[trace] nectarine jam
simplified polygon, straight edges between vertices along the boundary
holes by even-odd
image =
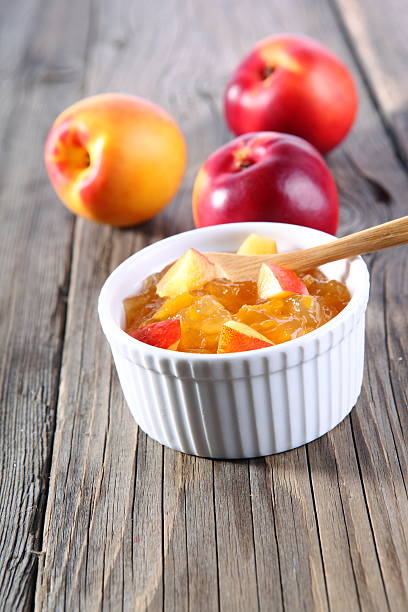
[[[126,317],[125,332],[146,343],[172,350],[194,353],[224,353],[251,350],[282,343],[303,335],[321,326],[339,313],[351,299],[346,285],[334,280],[330,280],[317,268],[301,275],[270,264],[262,264],[258,278],[237,281],[219,276],[219,271],[205,255],[191,249],[174,264],[146,279],[140,292],[124,301]],[[200,285],[200,270],[204,281]]]

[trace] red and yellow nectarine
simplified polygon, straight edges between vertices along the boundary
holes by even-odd
[[[240,64],[232,76],[226,90],[224,102],[226,120],[232,131],[237,135],[251,132],[268,130],[295,134],[309,141],[323,154],[336,146],[345,137],[353,122],[357,107],[357,92],[352,76],[344,64],[331,52],[317,41],[303,36],[284,34],[262,39]]]
[[[73,212],[88,219],[117,226],[128,226],[150,219],[162,209],[172,199],[180,185],[186,165],[186,146],[182,133],[171,116],[158,106],[146,100],[125,94],[112,93],[94,96],[81,100],[61,113],[50,130],[45,147],[45,162],[48,173],[55,190],[66,206]]]

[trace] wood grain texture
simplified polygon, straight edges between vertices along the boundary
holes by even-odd
[[[408,216],[400,218],[341,237],[336,241],[304,249],[269,255],[243,255],[236,253],[222,253],[214,252],[206,253],[207,258],[217,266],[219,273],[234,281],[246,280],[257,277],[260,268],[263,263],[268,263],[303,272],[327,263],[374,252],[388,248],[402,245],[408,243]]]
[[[352,423],[354,439],[359,452],[359,462],[367,504],[388,599],[391,609],[405,609],[408,598],[408,577],[406,569],[408,565],[408,504],[406,480],[407,476],[407,447],[404,442],[398,416],[407,404],[398,404],[393,396],[388,344],[393,344],[394,333],[390,334],[390,329],[384,323],[384,283],[389,283],[393,275],[392,267],[396,260],[392,256],[390,261],[374,261],[371,271],[372,275],[372,292],[373,306],[367,314],[367,355],[376,355],[376,359],[369,359],[366,364],[366,374],[363,386],[361,408],[357,419],[356,414],[352,415]],[[406,362],[406,353],[401,353],[402,361]],[[388,295],[389,303],[394,299]]]
[[[305,449],[296,449],[291,453],[265,458],[265,464],[270,475],[274,517],[278,549],[282,595],[284,610],[309,609],[328,610],[328,603],[325,572],[322,566],[321,543],[314,507],[314,501]]]
[[[0,442],[2,453],[0,468],[0,610],[29,609],[33,597],[38,556],[41,556],[41,532],[46,502],[65,321],[66,301],[70,273],[73,219],[60,205],[56,205],[42,165],[43,143],[53,115],[57,113],[63,99],[66,103],[81,93],[81,68],[84,62],[88,29],[86,3],[73,2],[71,6],[35,0],[24,2],[2,3],[0,55],[1,92],[0,107],[0,132],[2,159],[0,166],[0,251],[1,255],[0,334],[1,343],[0,372],[1,405],[0,416]],[[75,66],[69,77],[65,71]],[[57,39],[54,32],[61,29]]]
[[[387,601],[380,568],[377,559],[375,543],[371,533],[370,518],[367,513],[365,500],[353,438],[349,423],[345,421],[321,440],[308,446],[307,452],[311,471],[318,523],[320,528],[324,566],[327,578],[327,586],[332,609],[340,611],[348,609],[381,610],[387,609]]]
[[[386,9],[380,0],[372,0],[368,3],[361,3],[356,0],[331,0],[339,18],[339,25],[343,28],[354,56],[364,72],[367,84],[398,155],[406,165],[408,158],[408,118],[406,89],[403,85],[406,78],[406,59],[408,52],[408,43],[406,35],[408,24],[408,13],[406,4],[397,0],[389,0]]]
[[[229,138],[221,113],[221,97],[226,80],[240,57],[261,37],[280,31],[301,31],[321,39],[346,61],[356,76],[360,94],[360,112],[351,136],[328,159],[341,192],[341,235],[406,214],[407,172],[401,163],[393,117],[378,76],[379,53],[357,53],[350,40],[359,38],[353,28],[371,26],[373,41],[383,38],[383,22],[349,0],[283,3],[278,0],[234,3],[229,1],[184,3],[182,11],[178,0],[144,3],[33,0],[0,8],[6,38],[0,35],[1,69],[6,85],[0,106],[0,137],[7,154],[1,167],[1,234],[5,275],[1,282],[12,290],[2,294],[1,337],[5,339],[1,365],[2,403],[0,433],[4,452],[1,466],[0,503],[0,608],[27,609],[32,603],[35,573],[34,543],[40,554],[35,598],[36,610],[268,610],[399,611],[408,608],[407,508],[407,291],[406,246],[366,258],[373,278],[367,321],[367,361],[362,395],[351,416],[332,432],[304,448],[273,457],[236,462],[222,462],[184,456],[164,448],[139,431],[127,410],[96,314],[97,293],[109,272],[132,252],[161,237],[192,227],[190,201],[193,176],[206,156]],[[175,115],[186,135],[189,148],[189,170],[176,200],[150,223],[119,231],[78,220],[73,233],[73,218],[57,205],[45,178],[39,153],[49,124],[60,110],[83,94],[123,90],[153,99]],[[395,83],[393,100],[403,95]],[[40,542],[45,503],[44,534]],[[51,478],[47,486],[52,451]]]
[[[171,610],[210,610],[218,608],[218,583],[215,514],[213,487],[213,466],[211,461],[190,457],[164,449],[164,471],[163,490],[165,495],[163,508],[164,526],[164,585],[165,591],[164,608]]]
[[[361,449],[360,469],[389,605],[392,609],[403,609],[407,607],[408,594],[407,477],[407,398],[402,378],[407,376],[407,355],[405,343],[400,340],[405,337],[408,329],[404,307],[401,300],[406,293],[406,285],[404,248],[371,258],[372,289],[371,294],[372,305],[367,318],[367,353],[378,357],[367,362],[365,382],[363,387],[362,420],[352,416],[353,432],[357,446]],[[337,0],[338,22],[344,28],[350,48],[365,73],[372,96],[378,106],[380,115],[405,171],[407,158],[406,137],[406,101],[402,83],[407,45],[404,33],[408,16],[406,9],[394,1],[384,10],[377,1],[368,6],[347,0]],[[400,194],[396,207],[403,214],[407,212],[406,195]],[[387,43],[385,32],[390,32],[392,44]],[[393,446],[396,452],[389,454],[388,450]],[[395,522],[395,515],[401,518]]]
[[[232,462],[221,461],[214,464],[214,487],[216,510],[217,543],[220,593],[220,608],[241,611],[250,611],[259,609],[259,601],[251,510],[250,491],[248,473],[248,462],[244,460]]]

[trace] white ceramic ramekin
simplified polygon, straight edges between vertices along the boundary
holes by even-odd
[[[286,451],[318,438],[342,421],[355,404],[361,389],[363,368],[365,313],[369,291],[369,273],[362,258],[328,264],[322,268],[329,277],[345,281],[352,296],[351,301],[340,314],[320,328],[304,336],[283,344],[254,351],[220,355],[192,354],[170,351],[145,344],[127,335],[122,329],[124,322],[123,299],[136,293],[145,277],[160,270],[191,247],[203,251],[234,251],[249,233],[260,233],[276,239],[279,251],[303,248],[334,240],[332,236],[313,229],[285,224],[263,223],[239,223],[208,227],[179,234],[156,243],[138,252],[123,262],[109,277],[102,288],[99,299],[99,315],[103,330],[110,344],[124,395],[136,422],[150,436],[164,445],[186,453],[213,458],[248,458]]]

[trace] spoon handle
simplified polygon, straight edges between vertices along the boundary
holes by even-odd
[[[273,256],[274,263],[302,271],[327,263],[350,257],[384,249],[389,247],[401,245],[408,242],[408,215],[401,218],[357,232],[339,239],[335,241],[299,251],[291,251],[277,256]]]
[[[305,249],[270,255],[241,255],[230,253],[206,253],[206,255],[218,268],[220,275],[233,280],[246,280],[256,278],[262,263],[271,263],[302,272],[306,271],[324,264],[346,258],[364,254],[394,246],[401,245],[408,242],[408,215],[401,218],[358,232],[328,243]]]

